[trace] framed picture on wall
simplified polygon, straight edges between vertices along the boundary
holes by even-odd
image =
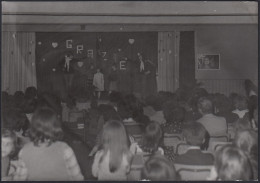
[[[199,54],[198,57],[197,66],[198,70],[219,70],[220,68],[220,54]]]

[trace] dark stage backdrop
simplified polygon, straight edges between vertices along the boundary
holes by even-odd
[[[59,70],[58,63],[63,59],[66,52],[71,51],[77,60],[82,60],[88,67],[92,62],[96,67],[100,67],[105,78],[105,90],[108,90],[109,83],[108,80],[108,76],[111,70],[111,65],[116,63],[119,75],[119,90],[123,92],[130,93],[134,92],[139,93],[141,92],[141,83],[136,74],[139,68],[138,57],[138,53],[143,55],[144,60],[148,59],[153,63],[154,71],[155,73],[157,69],[158,39],[158,32],[128,32],[120,33],[122,32],[104,33],[90,33],[86,32],[82,33],[44,33],[38,32],[36,35],[36,59],[37,81],[38,89],[40,92],[49,91],[54,92],[58,95],[62,96],[62,93],[65,89],[62,74]],[[155,74],[154,72],[154,82],[150,82],[151,87],[148,87],[146,95],[155,93],[157,89]]]

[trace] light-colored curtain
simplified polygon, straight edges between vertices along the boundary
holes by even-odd
[[[1,74],[2,80],[1,78],[2,86],[2,91],[6,91],[10,94],[13,94],[14,92],[19,90],[24,91],[27,87],[32,86],[36,86],[36,76],[35,53],[35,33],[31,32],[2,32],[2,57],[1,70],[2,76]]]
[[[167,91],[174,92],[178,87],[178,57],[178,44],[177,40],[178,40],[177,36],[177,32],[159,32],[158,35],[158,69],[157,86],[157,90],[160,91]]]

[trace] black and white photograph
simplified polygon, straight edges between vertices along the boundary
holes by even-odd
[[[215,70],[216,69],[220,69],[220,55],[218,54],[199,54],[198,59],[198,69],[202,69],[200,70],[206,69],[210,69],[211,71],[211,69]]]
[[[258,5],[258,1],[28,1],[8,1],[1,1],[2,8],[1,21],[1,151],[1,181],[8,181],[235,181],[258,181],[258,69],[259,55]]]

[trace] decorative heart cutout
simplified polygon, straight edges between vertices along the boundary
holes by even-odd
[[[128,40],[130,44],[132,44],[136,41],[134,39],[130,39]]]
[[[58,45],[58,43],[56,42],[52,42],[53,49],[54,47],[55,49]]]

